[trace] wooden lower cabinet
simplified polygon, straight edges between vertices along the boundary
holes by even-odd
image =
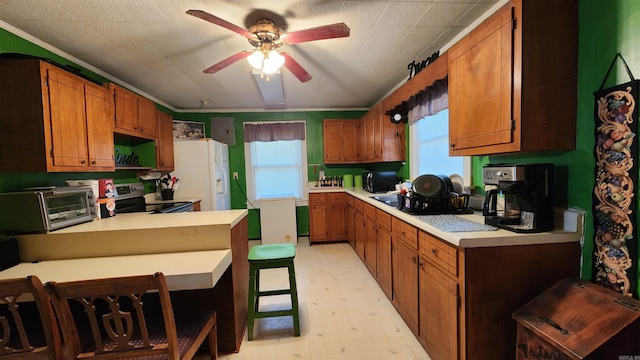
[[[364,263],[365,260],[365,223],[363,210],[364,204],[363,200],[356,199],[354,202],[354,224],[355,246],[355,250],[357,254]]]
[[[345,215],[345,231],[347,240],[353,249],[355,250],[355,211],[353,203],[354,201],[354,197],[350,195],[345,195],[346,212]]]
[[[418,252],[401,242],[394,237],[392,244],[392,258],[393,298],[392,302],[413,333],[417,336],[419,328],[418,325],[418,289],[419,285],[418,280]]]
[[[463,248],[459,248],[377,208],[375,214],[375,232],[368,231],[374,218],[368,204],[354,197],[354,236],[356,253],[371,271],[371,264],[367,264],[367,253],[372,254],[364,239],[373,236],[376,240],[376,268],[375,278],[396,309],[433,360],[450,360],[459,359],[480,360],[511,359],[515,358],[516,323],[512,318],[512,313],[560,280],[566,278],[579,277],[580,246],[579,242]]]
[[[338,241],[347,239],[346,234],[346,204],[344,198],[345,194],[342,192],[330,192],[328,193],[313,193],[309,194],[309,214],[310,234],[309,238],[311,243],[317,242]]]
[[[364,241],[365,249],[365,264],[371,274],[375,277],[377,276],[377,229],[378,227],[376,221],[376,208],[369,204],[364,204],[365,226],[365,237]]]
[[[391,221],[391,217],[389,214],[378,209],[376,214],[377,222],[377,254],[376,258],[377,262],[376,271],[377,269],[376,278],[379,285],[388,298],[392,300],[392,242]]]
[[[452,279],[434,265],[420,257],[419,286],[419,340],[433,360],[442,359],[453,360],[458,359],[458,284],[456,280]]]

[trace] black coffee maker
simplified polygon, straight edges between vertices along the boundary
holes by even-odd
[[[488,164],[483,167],[483,176],[486,194],[483,206],[483,212],[486,224],[516,232],[532,233],[550,231],[554,229],[553,182],[554,174],[554,164],[529,164],[525,165],[507,164]]]

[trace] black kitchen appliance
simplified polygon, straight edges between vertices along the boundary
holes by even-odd
[[[508,164],[488,164],[483,167],[483,173],[486,195],[483,206],[483,212],[486,224],[516,232],[532,233],[550,231],[554,229],[553,185],[554,169],[553,164],[528,164],[524,165]]]
[[[381,192],[391,191],[395,189],[395,186],[398,182],[395,171],[367,171],[363,173],[363,189],[372,193]]]
[[[146,204],[144,197],[144,188],[142,183],[130,183],[126,184],[117,184],[115,185],[118,195],[115,202],[116,206],[116,213],[148,212],[155,214],[161,213],[184,212],[193,211],[193,204],[190,202],[167,202],[152,204]]]

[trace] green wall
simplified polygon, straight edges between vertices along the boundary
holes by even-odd
[[[323,165],[322,120],[326,118],[357,119],[363,115],[365,111],[308,111],[306,112],[252,112],[230,113],[183,113],[178,115],[180,120],[199,121],[206,123],[207,136],[211,136],[211,126],[215,126],[215,118],[234,118],[235,145],[229,146],[230,168],[230,173],[237,172],[239,176],[238,181],[232,180],[231,193],[231,204],[233,209],[246,208],[246,182],[245,157],[242,126],[246,122],[293,121],[305,121],[307,129],[307,148],[308,174],[309,182],[317,177],[317,171],[324,170],[327,176],[340,175],[348,173],[360,173],[366,169],[361,167],[338,165]],[[259,210],[253,210],[249,204],[249,239],[256,239],[260,237]],[[297,207],[297,229],[299,235],[308,235],[309,231],[308,212],[308,207]],[[392,163],[385,166],[393,167],[397,170],[399,163]]]
[[[594,139],[593,92],[599,88],[608,67],[617,51],[621,53],[636,76],[640,76],[640,52],[637,45],[640,35],[640,1],[634,0],[580,0],[579,7],[580,24],[579,39],[577,139],[577,149],[566,153],[474,157],[473,185],[478,189],[482,188],[481,166],[491,162],[551,162],[555,164],[559,175],[556,179],[558,189],[555,204],[580,208],[586,211],[584,258],[582,277],[590,279],[593,251],[593,222],[591,210],[591,195],[594,184],[594,173],[595,161],[593,155]],[[241,122],[260,121],[305,120],[307,124],[308,140],[308,164],[322,164],[321,120],[326,117],[337,118],[358,118],[362,112],[269,112],[243,113],[176,113],[169,111],[177,119],[201,121],[209,124],[212,117],[234,117],[235,123],[236,145],[230,147],[230,170],[239,172],[240,180],[244,179],[244,151],[241,140]],[[106,176],[124,181],[136,176],[131,172],[119,172],[114,173],[80,174],[73,173],[63,174],[30,173],[10,174],[0,174],[0,191],[10,191],[20,187],[47,184],[61,185],[65,179],[78,178],[82,175],[86,178]],[[47,57],[64,64],[72,63],[5,31],[0,28],[0,52],[17,52]],[[244,208],[243,192],[247,189],[243,180],[232,188],[232,208]],[[324,169],[328,175],[359,172],[364,169],[345,166],[328,166]],[[298,208],[299,233],[308,233],[307,208]],[[258,212],[250,211],[250,238],[259,237]],[[370,165],[377,170],[398,169],[407,177],[408,167],[398,163]],[[616,76],[612,76],[606,87],[629,80],[618,64]],[[86,75],[100,79],[97,75],[84,71]],[[314,168],[310,165],[310,180]]]
[[[595,161],[593,153],[595,142],[594,98],[592,93],[598,90],[616,53],[621,53],[636,77],[640,75],[640,50],[637,45],[640,38],[640,0],[579,0],[579,38],[578,89],[576,150],[560,154],[535,154],[527,155],[475,157],[473,161],[474,167],[474,184],[477,188],[482,186],[481,166],[490,162],[516,162],[520,163],[539,162],[553,162],[560,176],[555,176],[558,187],[555,200],[556,204],[579,208],[586,211],[585,230],[581,276],[586,279],[590,279],[593,259],[593,241],[592,192],[595,185]],[[630,80],[619,60],[614,72],[605,85],[607,87]]]

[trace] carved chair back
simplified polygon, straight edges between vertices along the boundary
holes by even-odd
[[[21,278],[0,280],[0,359],[4,360],[15,359],[23,359],[27,360],[38,359],[57,359],[56,352],[60,348],[55,348],[59,343],[59,332],[53,331],[55,322],[49,299],[40,280],[37,276],[30,276],[25,278]]]
[[[51,298],[60,324],[65,345],[64,350],[64,359],[74,359],[83,358],[134,359],[149,356],[155,356],[159,359],[191,359],[202,342],[208,337],[213,359],[217,358],[215,313],[199,314],[199,321],[189,320],[186,325],[190,331],[184,332],[183,322],[176,322],[165,278],[161,272],[151,275],[122,277],[58,283],[48,282],[45,287]]]

